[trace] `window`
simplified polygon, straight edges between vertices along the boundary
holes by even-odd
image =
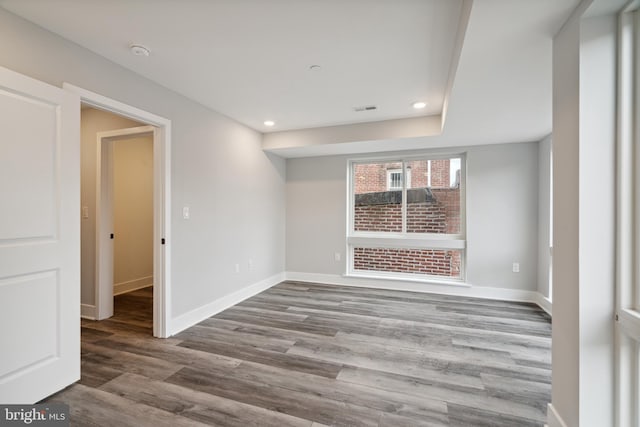
[[[349,274],[392,276],[398,278],[434,277],[450,280],[463,280],[465,247],[464,226],[464,185],[463,155],[442,157],[393,159],[374,161],[350,161],[350,176],[349,231],[347,237],[349,249]]]
[[[387,190],[402,190],[403,184],[403,173],[402,169],[387,169]],[[409,168],[407,171],[407,185],[409,185],[411,181],[411,171]]]
[[[640,11],[635,4],[636,10],[628,10],[621,13],[619,38],[621,45],[619,60],[620,73],[619,92],[619,118],[618,149],[621,154],[617,160],[617,169],[619,182],[617,190],[618,230],[617,234],[618,246],[618,257],[616,316],[616,353],[617,391],[616,395],[617,415],[617,426],[640,426],[640,275],[637,267],[640,263],[640,206],[637,201],[640,200],[640,182],[637,175],[640,165],[640,75],[637,71],[640,66]]]

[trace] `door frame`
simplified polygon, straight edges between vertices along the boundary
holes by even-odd
[[[152,136],[154,148],[158,137],[153,126],[146,125],[138,127],[121,129],[97,133],[96,182],[96,207],[95,211],[96,243],[95,292],[96,320],[102,320],[113,316],[114,278],[114,241],[110,236],[114,231],[113,208],[113,143],[116,141],[145,136]],[[158,220],[157,207],[154,203],[153,224],[156,231],[155,224]],[[154,178],[154,202],[157,195],[158,189]],[[156,259],[154,255],[154,278],[156,267]],[[153,245],[155,255],[158,246]],[[158,284],[154,281],[154,286]]]
[[[92,107],[119,115],[154,127],[153,165],[154,183],[154,249],[153,336],[164,338],[169,336],[171,329],[170,323],[171,303],[171,191],[171,120],[162,117],[65,82],[62,88],[68,91],[79,95],[81,102]]]

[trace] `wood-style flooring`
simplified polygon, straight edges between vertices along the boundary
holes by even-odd
[[[70,404],[72,425],[103,426],[329,426],[543,426],[551,389],[551,319],[533,304],[385,290],[284,282],[208,319],[167,340],[151,338],[151,288],[116,297],[114,317],[101,322],[82,320],[82,380],[46,400]]]

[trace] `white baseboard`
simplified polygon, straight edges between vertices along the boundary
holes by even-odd
[[[551,402],[548,405],[547,418],[548,424],[547,422],[546,427],[567,427],[567,425],[560,416],[555,409]]]
[[[115,284],[114,285],[114,290],[113,294],[114,296],[130,292],[147,287],[153,285],[153,276],[148,276],[140,278]]]
[[[81,318],[83,318],[91,320],[96,320],[96,306],[94,305],[85,304],[81,304]]]
[[[336,285],[398,290],[427,293],[432,293],[500,300],[530,302],[540,305],[538,292],[532,291],[489,287],[450,285],[438,283],[403,281],[398,281],[387,279],[352,277],[339,275],[293,272],[286,272],[286,280]]]
[[[168,335],[172,336],[222,311],[280,283],[285,280],[285,273],[280,273],[246,287],[181,315],[171,320],[171,330]]]
[[[536,293],[537,297],[536,303],[550,316],[552,316],[552,303],[548,298],[543,295],[539,293]]]

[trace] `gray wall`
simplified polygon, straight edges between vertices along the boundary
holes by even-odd
[[[467,281],[476,286],[536,291],[537,287],[538,143],[525,143],[471,147],[463,150],[467,152],[467,238],[468,242]],[[291,272],[340,275],[346,272],[345,237],[347,226],[347,189],[346,180],[348,159],[356,157],[332,156],[328,157],[291,159],[287,160],[287,248],[286,269]],[[520,261],[521,273],[512,273],[513,261]],[[340,252],[343,258],[338,263],[334,259],[334,252]]]
[[[579,213],[578,209],[579,97],[579,18],[566,24],[562,31],[554,38],[553,55],[553,80],[554,84],[553,103],[554,176],[553,191],[553,231],[554,241],[553,302],[555,306],[553,324],[552,337],[554,344],[552,348],[553,371],[552,402],[568,426],[579,426],[578,408],[579,362],[578,325],[578,223]]]
[[[0,9],[0,65],[39,80],[58,86],[68,82],[172,120],[172,236],[172,310],[171,316],[175,317],[284,270],[285,185],[285,161],[261,151],[261,134],[181,96],[76,45]],[[182,220],[182,206],[191,206],[191,220]],[[241,273],[235,273],[234,263],[241,263]],[[249,258],[253,261],[253,271],[249,272],[247,265]]]

